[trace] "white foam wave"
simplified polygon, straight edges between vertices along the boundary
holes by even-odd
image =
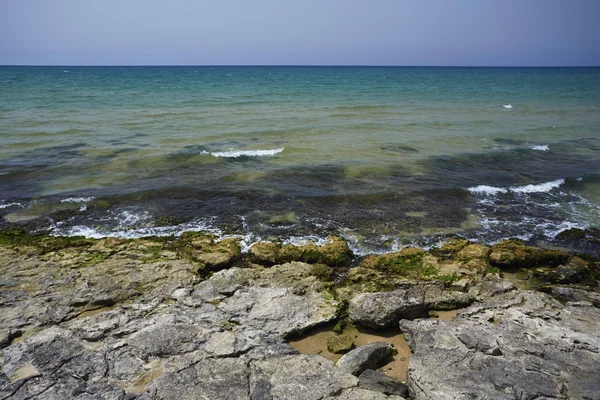
[[[0,209],[9,208],[7,207],[16,206],[23,208],[24,206],[20,203],[14,202],[12,203],[4,203],[0,204]]]
[[[508,109],[512,109],[513,107],[512,105],[508,104],[507,105],[503,105],[503,108]]]
[[[236,158],[244,156],[253,157],[272,156],[282,152],[285,148],[277,148],[279,149],[263,150],[239,150],[229,149],[228,151],[214,152],[209,153],[215,157]]]
[[[188,223],[172,226],[150,227],[127,229],[118,229],[112,230],[81,225],[71,227],[65,230],[55,231],[52,233],[57,236],[83,236],[87,238],[98,239],[109,237],[113,237],[125,239],[133,239],[150,236],[164,237],[167,236],[180,236],[182,233],[190,231],[199,231],[212,234],[221,237],[222,233],[220,230],[212,227],[205,221],[193,221]],[[129,221],[132,222],[137,219],[133,216],[129,216]]]
[[[563,179],[558,179],[558,180],[537,184],[533,184],[522,186],[511,187],[510,190],[517,193],[537,193],[548,192],[564,184],[565,180]]]
[[[522,186],[514,186],[507,188],[497,187],[485,185],[481,185],[474,187],[466,188],[471,193],[480,195],[493,196],[502,193],[512,192],[515,193],[541,193],[550,191],[561,186],[565,182],[564,178],[552,181],[538,184],[533,184]]]
[[[70,198],[63,199],[59,202],[64,203],[85,203],[91,201],[95,199],[95,197],[68,197]]]
[[[484,185],[478,185],[480,186],[473,187],[466,189],[470,192],[474,194],[493,195],[495,195],[499,193],[506,193],[508,189],[496,187]]]
[[[559,224],[544,224],[540,226],[544,231],[544,235],[551,239],[555,239],[558,234],[566,230],[574,228],[581,229],[585,229],[590,226],[587,224],[580,223],[568,221],[564,221]]]
[[[531,146],[530,149],[538,151],[549,151],[549,146],[547,145],[533,145],[535,146]]]

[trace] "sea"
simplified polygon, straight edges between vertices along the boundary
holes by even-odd
[[[246,247],[260,240],[297,243],[309,240],[322,241],[332,234],[344,236],[358,255],[396,250],[408,245],[432,247],[455,235],[488,245],[507,238],[519,238],[531,244],[553,244],[557,235],[566,229],[600,227],[600,68],[267,67],[24,67],[0,66],[0,226],[19,225],[56,235],[131,238],[150,235],[167,236],[193,230],[214,233],[218,238],[239,236]]]

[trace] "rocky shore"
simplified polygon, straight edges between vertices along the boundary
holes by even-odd
[[[597,258],[528,246],[514,239],[487,246],[456,238],[430,252],[410,247],[398,252],[356,259],[343,239],[332,236],[324,246],[313,244],[299,246],[260,242],[243,254],[237,238],[216,241],[212,235],[187,232],[180,237],[100,240],[30,235],[16,227],[0,232],[0,399],[178,399],[541,399],[600,399],[600,263]],[[405,379],[390,378],[381,367],[398,352],[384,341],[356,347],[350,331],[355,326],[378,330],[394,328],[406,338],[412,352]],[[329,323],[334,331],[329,350],[345,354],[335,363],[317,354],[301,354],[289,342]],[[458,310],[455,319],[445,321],[431,318],[437,311]],[[590,241],[589,234],[573,231],[574,237]]]

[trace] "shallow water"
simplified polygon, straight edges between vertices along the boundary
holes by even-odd
[[[259,67],[0,67],[0,214],[5,222],[22,222],[42,217],[36,225],[62,235],[129,236],[176,233],[190,229],[202,229],[224,234],[243,234],[248,242],[270,237],[282,240],[339,233],[349,239],[358,252],[391,250],[410,243],[426,246],[440,241],[440,235],[455,233],[487,243],[514,236],[533,241],[549,241],[564,228],[600,226],[600,68],[405,68]]]

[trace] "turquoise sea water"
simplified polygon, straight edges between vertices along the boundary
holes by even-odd
[[[385,251],[410,243],[428,245],[453,232],[488,243],[515,236],[534,242],[551,242],[559,231],[571,227],[600,226],[600,68],[383,68],[341,67],[0,67],[0,212],[3,224],[18,223],[63,235],[130,236],[177,233],[189,229],[202,229],[224,234],[245,234],[249,243],[264,237],[284,240],[342,234],[360,251]]]

